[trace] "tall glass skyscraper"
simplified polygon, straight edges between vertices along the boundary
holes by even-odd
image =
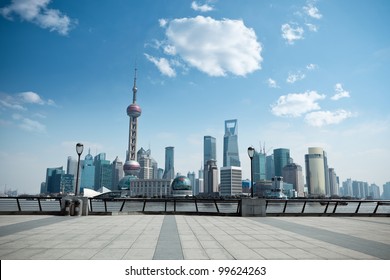
[[[163,179],[169,179],[173,180],[175,178],[174,165],[174,147],[166,147],[165,150],[165,168],[163,176]]]
[[[282,171],[285,166],[290,163],[290,153],[289,149],[281,148],[277,149],[275,149],[273,150],[274,160],[274,168],[275,176],[282,176]]]
[[[204,164],[206,164],[208,160],[217,160],[216,155],[216,138],[215,138],[211,136],[204,136],[204,156],[203,160]]]
[[[86,188],[94,189],[95,183],[95,169],[93,156],[90,153],[90,149],[87,155],[86,155],[84,160],[82,161],[81,168],[81,177],[80,188],[80,192],[83,192],[83,189]]]
[[[306,177],[306,182],[308,189],[309,195],[316,196],[322,196],[326,195],[326,173],[325,169],[327,169],[326,159],[325,161],[326,155],[322,148],[316,147],[310,147],[308,150],[309,153],[305,155]]]
[[[226,167],[232,166],[236,166],[240,167],[239,153],[238,146],[238,128],[237,121],[238,120],[235,119],[231,120],[226,120],[225,123],[225,130],[223,150],[223,166]]]
[[[256,182],[262,180],[266,180],[266,154],[264,153],[255,151],[255,153],[253,159],[253,178],[254,182]]]
[[[218,187],[218,180],[216,175],[215,177],[215,172],[217,172],[216,159],[216,138],[215,138],[211,136],[204,136],[204,192],[207,193],[211,193],[215,191]]]

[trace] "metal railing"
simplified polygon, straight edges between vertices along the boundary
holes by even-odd
[[[29,196],[24,197],[0,197],[0,214],[61,214],[61,205],[62,197],[49,197]]]
[[[170,214],[205,215],[220,215],[241,216],[241,199],[213,199],[187,198],[162,198],[164,199],[144,198],[139,199],[133,198],[101,199],[90,198],[88,203],[90,215],[119,213]],[[292,199],[288,200],[272,199],[266,199],[266,216],[357,216],[361,215],[368,216],[386,216],[390,217],[390,200],[344,200],[340,199],[334,200],[328,199]],[[61,205],[63,197],[29,197],[0,197],[0,214],[41,214],[62,215]]]
[[[270,199],[266,199],[266,207],[267,215],[324,215],[329,216],[333,215],[352,216],[356,215],[377,216],[390,216],[390,200],[354,200],[332,199],[292,199],[288,200]]]
[[[241,212],[241,199],[220,199],[172,198],[144,198],[140,199],[134,198],[100,199],[99,200],[91,198],[89,200],[89,212],[92,214],[100,214],[116,212],[121,213],[133,213],[156,214],[182,214],[205,215],[226,215],[239,216]]]

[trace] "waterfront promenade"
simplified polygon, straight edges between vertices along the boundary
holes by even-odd
[[[356,260],[390,259],[390,218],[386,217],[247,217],[204,216],[152,215],[80,216],[82,217],[31,215],[0,215],[0,260],[31,259],[55,260],[59,259],[106,260],[127,260],[131,259],[142,260],[205,260],[209,259],[228,260],[288,260],[292,259],[307,260]]]

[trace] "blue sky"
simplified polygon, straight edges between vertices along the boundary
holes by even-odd
[[[117,156],[124,161],[128,139],[128,119],[125,108],[132,102],[132,87],[135,63],[138,69],[138,103],[144,111],[139,119],[138,148],[151,148],[152,155],[163,169],[165,146],[175,146],[175,168],[177,172],[197,171],[202,163],[203,135],[217,137],[217,162],[222,165],[222,145],[225,119],[238,119],[239,146],[244,178],[250,178],[249,159],[245,150],[252,145],[258,150],[261,143],[270,154],[274,148],[289,148],[294,161],[304,167],[304,155],[311,146],[322,146],[327,153],[329,166],[334,168],[341,181],[350,178],[380,185],[390,180],[388,160],[390,156],[389,70],[390,56],[390,3],[385,0],[339,1],[335,0],[269,1],[241,0],[188,1],[178,0],[165,1],[37,0],[0,0],[0,186],[28,193],[38,193],[48,167],[65,166],[68,155],[76,158],[75,143],[81,142],[95,154],[104,151],[111,162]]]

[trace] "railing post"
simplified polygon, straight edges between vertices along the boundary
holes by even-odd
[[[303,214],[304,213],[307,201],[305,200],[304,204],[303,205],[301,213]]]
[[[198,212],[198,207],[196,198],[195,197],[194,201],[196,209],[197,214],[199,211]]]
[[[105,199],[104,198],[104,202],[105,212],[107,212],[107,203]]]
[[[324,214],[328,212],[327,211],[330,201],[328,201],[324,211]]]
[[[42,208],[39,196],[38,199],[39,211],[42,212]]]
[[[123,202],[119,211],[120,212],[122,212],[123,209],[125,204],[126,200],[123,200]]]
[[[359,211],[361,204],[361,200],[358,204],[357,208],[356,209],[355,213],[356,215]]]
[[[220,213],[216,200],[215,198],[214,201],[214,202],[217,212]]]
[[[21,212],[21,206],[18,198],[16,198],[18,209],[19,212]]]
[[[176,213],[176,199],[174,197],[174,213]]]
[[[374,210],[373,214],[376,214],[378,208],[380,204],[379,200],[378,202],[377,200],[377,204]]]
[[[335,206],[333,210],[333,214],[337,212],[336,211],[338,205],[338,201],[337,200]]]
[[[146,199],[143,200],[144,204],[143,202],[143,207],[142,212],[144,212],[146,207]]]
[[[283,214],[284,214],[287,207],[288,200],[286,200],[284,205]]]

